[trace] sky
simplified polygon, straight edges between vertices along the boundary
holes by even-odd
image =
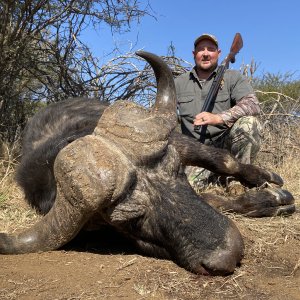
[[[156,19],[148,16],[142,18],[140,24],[134,24],[130,33],[112,36],[111,32],[104,27],[97,32],[89,31],[85,34],[84,38],[96,54],[105,61],[106,54],[110,52],[114,45],[121,47],[124,52],[142,49],[160,55],[167,55],[168,47],[171,43],[175,46],[175,55],[191,63],[193,59],[192,53],[194,40],[203,33],[211,33],[217,37],[222,53],[220,61],[222,61],[228,53],[234,37],[235,33],[239,32],[242,36],[244,45],[237,57],[235,63],[229,66],[233,69],[238,69],[244,64],[249,64],[253,59],[258,67],[254,75],[261,77],[264,73],[281,74],[291,73],[295,79],[300,79],[300,25],[299,21],[300,7],[300,0],[287,0],[283,1],[275,0],[225,1],[217,0],[213,1],[191,0],[149,0],[152,9]],[[141,0],[144,5],[148,1]]]

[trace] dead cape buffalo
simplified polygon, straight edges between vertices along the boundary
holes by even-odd
[[[89,223],[97,222],[110,226],[134,241],[137,247],[149,255],[171,259],[186,269],[199,274],[227,274],[233,272],[243,255],[244,248],[241,234],[231,220],[215,209],[220,208],[254,216],[271,216],[283,213],[290,214],[295,210],[294,199],[290,193],[279,188],[251,189],[243,195],[233,199],[226,199],[212,195],[198,196],[189,184],[182,170],[182,166],[187,165],[203,166],[219,174],[234,176],[248,186],[253,187],[269,182],[280,186],[284,183],[279,176],[252,165],[244,165],[238,162],[227,152],[206,146],[174,131],[177,124],[175,87],[171,71],[161,58],[151,53],[141,51],[136,54],[147,60],[154,70],[157,82],[157,95],[154,107],[148,110],[132,102],[118,101],[110,106],[94,101],[87,101],[83,99],[74,99],[50,105],[44,110],[39,112],[28,124],[24,134],[23,155],[17,174],[17,181],[24,190],[27,201],[44,216],[39,222],[32,227],[16,235],[0,234],[0,253],[17,254],[58,249],[72,239]]]

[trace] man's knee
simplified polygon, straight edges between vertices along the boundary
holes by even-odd
[[[262,133],[262,127],[259,121],[256,117],[250,116],[245,116],[237,120],[233,126],[230,131],[230,135],[233,140],[236,138],[238,139],[240,138],[244,138],[249,139],[249,142],[259,143],[260,144]]]
[[[237,130],[238,128],[241,129],[246,132],[251,133],[257,131],[257,132],[261,132],[261,125],[259,121],[256,117],[252,116],[246,116],[238,119],[233,126],[231,130],[231,132]]]
[[[241,162],[246,163],[252,163],[256,156],[260,148],[262,139],[262,127],[259,121],[256,117],[251,116],[241,117],[243,118],[238,119],[231,129],[229,134],[229,138],[227,142],[230,142],[227,146],[230,150],[232,154],[236,156]]]

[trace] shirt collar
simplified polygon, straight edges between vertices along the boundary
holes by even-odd
[[[198,77],[196,70],[196,66],[194,66],[190,71],[190,76],[193,76],[201,85],[201,82]],[[217,71],[218,65],[215,69],[206,80],[207,81],[208,81],[214,77]]]

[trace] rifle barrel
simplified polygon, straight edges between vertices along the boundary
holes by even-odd
[[[226,66],[220,65],[218,68],[218,70],[214,79],[211,87],[206,98],[202,108],[201,112],[205,111],[209,111],[210,104],[212,99],[217,95],[225,70],[227,69]]]

